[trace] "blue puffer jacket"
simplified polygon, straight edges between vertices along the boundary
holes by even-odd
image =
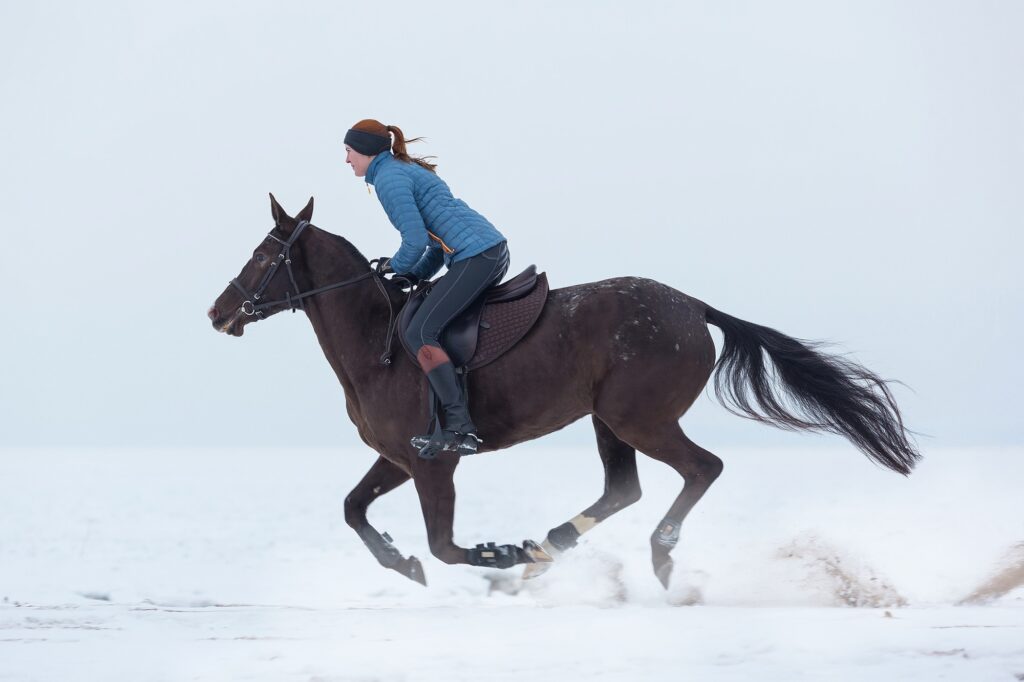
[[[374,185],[377,195],[391,222],[401,232],[402,244],[391,260],[391,267],[397,274],[412,274],[427,280],[438,271],[443,263],[447,266],[478,254],[504,241],[505,237],[485,218],[459,199],[454,198],[446,183],[435,174],[414,163],[406,163],[395,158],[391,152],[383,152],[375,157],[369,165],[365,177],[367,183]]]

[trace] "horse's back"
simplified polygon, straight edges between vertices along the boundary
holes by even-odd
[[[595,282],[575,285],[551,290],[548,303],[560,308],[567,320],[578,326],[616,326],[626,325],[645,328],[654,336],[661,329],[694,333],[694,329],[700,327],[706,329],[705,315],[706,305],[701,301],[656,280],[640,277],[617,277]]]
[[[580,361],[591,368],[591,381],[598,389],[594,405],[614,394],[618,403],[625,396],[635,397],[653,392],[661,394],[662,399],[646,403],[647,407],[669,418],[678,418],[697,397],[710,376],[715,363],[715,349],[705,318],[706,304],[658,281],[640,277],[619,277],[550,291],[549,303],[561,311],[561,320]]]

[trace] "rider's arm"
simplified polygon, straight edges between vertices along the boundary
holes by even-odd
[[[391,266],[396,274],[409,274],[422,258],[426,257],[425,251],[430,243],[425,224],[414,199],[412,178],[402,173],[390,173],[384,177],[380,177],[375,187],[377,195],[390,221],[401,234],[402,244],[390,261]]]
[[[443,264],[444,258],[443,250],[440,246],[436,246],[432,244],[427,249],[423,255],[412,269],[411,272],[422,280],[427,280],[437,273]]]

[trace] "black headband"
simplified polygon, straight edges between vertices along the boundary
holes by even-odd
[[[390,149],[391,145],[391,140],[390,136],[383,136],[355,129],[349,129],[346,134],[344,139],[344,143],[360,154],[368,156],[373,156]]]

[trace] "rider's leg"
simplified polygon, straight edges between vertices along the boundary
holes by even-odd
[[[409,346],[417,351],[417,359],[443,407],[443,420],[447,438],[454,440],[458,434],[475,434],[476,428],[469,415],[466,398],[462,391],[454,366],[441,344],[440,339],[444,329],[457,315],[474,302],[487,287],[499,281],[504,275],[508,266],[508,251],[505,243],[501,243],[473,257],[454,263],[446,274],[437,281],[411,321],[406,333],[406,340]]]
[[[426,345],[420,348],[417,354],[418,361],[441,404],[443,411],[443,425],[446,430],[467,434],[475,434],[477,430],[470,417],[467,402],[453,364],[442,348]]]

